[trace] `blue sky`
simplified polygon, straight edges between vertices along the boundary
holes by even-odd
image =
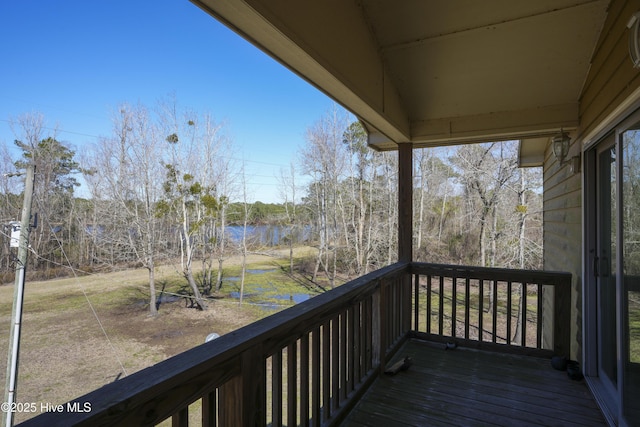
[[[276,176],[281,167],[287,167],[304,142],[304,131],[331,109],[333,101],[201,10],[187,0],[117,0],[97,1],[75,0],[4,0],[0,5],[0,142],[11,143],[15,139],[8,122],[23,113],[42,112],[49,127],[59,127],[58,139],[81,151],[86,144],[95,144],[97,136],[109,136],[111,131],[111,113],[121,103],[141,103],[151,107],[159,100],[174,92],[180,106],[211,113],[215,119],[226,123],[226,131],[237,148],[237,157],[245,160],[253,199],[270,202],[279,202]]]

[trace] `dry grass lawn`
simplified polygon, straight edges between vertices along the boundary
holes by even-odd
[[[85,277],[26,283],[17,396],[17,402],[54,403],[63,403],[108,383],[149,366],[204,342],[206,336],[213,331],[222,335],[272,313],[248,304],[241,305],[228,299],[215,300],[207,311],[188,309],[182,301],[161,304],[158,317],[148,317],[148,291],[145,287],[146,270],[131,270]],[[6,367],[13,296],[13,285],[2,285],[0,291],[0,357]],[[274,267],[274,258],[253,254],[248,261],[252,268]],[[176,273],[173,267],[163,267],[156,272],[157,282],[175,280]],[[6,369],[0,369],[0,381],[5,384]],[[227,261],[228,266],[240,263],[238,259]],[[26,420],[28,416],[17,414],[17,421]]]

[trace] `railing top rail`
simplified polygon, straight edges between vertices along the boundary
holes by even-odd
[[[444,264],[423,263],[413,262],[411,265],[411,272],[415,274],[420,274],[484,280],[510,281],[520,283],[532,283],[546,285],[569,286],[571,282],[572,274],[567,272],[515,269],[497,268]]]
[[[37,425],[112,425],[120,421],[123,414],[127,414],[128,419],[147,420],[158,418],[160,422],[163,414],[148,414],[145,408],[162,408],[162,401],[167,401],[167,416],[172,414],[168,407],[175,407],[177,401],[185,406],[237,373],[239,355],[245,351],[258,346],[267,354],[280,343],[311,329],[342,310],[374,293],[382,280],[398,277],[408,272],[409,263],[396,263],[351,281],[335,289],[253,323],[210,342],[199,346],[117,381],[106,385],[74,400],[82,405],[85,401],[92,403],[91,412],[81,413],[46,413],[25,422],[24,426]]]

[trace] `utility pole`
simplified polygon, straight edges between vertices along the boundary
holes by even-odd
[[[34,184],[35,168],[34,164],[29,164],[26,171],[23,206],[21,216],[20,231],[18,241],[18,253],[16,267],[12,316],[12,325],[10,331],[7,372],[7,385],[5,393],[5,402],[2,409],[8,409],[6,412],[6,421],[5,425],[9,427],[13,426],[16,402],[16,389],[18,373],[18,363],[21,327],[25,279],[28,251],[32,201]]]

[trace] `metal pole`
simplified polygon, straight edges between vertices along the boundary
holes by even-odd
[[[21,221],[15,282],[14,289],[14,297],[12,315],[12,326],[10,330],[7,372],[7,384],[5,396],[6,405],[3,405],[3,409],[7,408],[5,425],[9,427],[13,426],[14,420],[14,412],[16,401],[16,391],[18,372],[18,362],[23,305],[25,278],[28,251],[30,223],[35,171],[35,166],[31,164],[27,166],[25,182],[23,206],[21,216]]]

